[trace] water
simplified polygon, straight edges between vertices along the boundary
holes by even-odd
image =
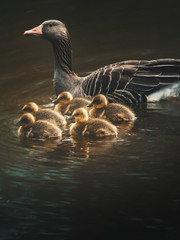
[[[168,57],[175,58],[180,58],[178,8],[174,9],[171,3],[151,3],[151,5],[127,1],[122,3],[118,1],[100,3],[92,1],[86,4],[82,1],[47,1],[32,2],[17,1],[11,4],[4,2],[1,8],[0,23],[1,30],[0,45],[1,54],[0,89],[0,122],[1,126],[0,149],[0,206],[1,210],[0,239],[39,239],[115,239],[135,237],[139,239],[179,239],[180,209],[180,166],[179,162],[180,132],[180,98],[172,98],[168,100],[141,106],[135,109],[138,118],[132,126],[126,125],[119,127],[119,137],[101,140],[71,139],[67,131],[60,143],[46,142],[21,142],[17,135],[17,128],[15,124],[18,118],[17,112],[27,101],[34,101],[41,105],[46,105],[50,104],[54,96],[52,84],[53,70],[53,59],[51,46],[47,42],[37,38],[23,36],[24,31],[38,25],[46,19],[55,18],[65,22],[72,38],[74,69],[79,75],[83,75],[90,71],[107,64],[122,60],[135,59],[151,59]]]

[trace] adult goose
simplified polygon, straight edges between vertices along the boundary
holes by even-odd
[[[54,75],[54,89],[56,95],[64,91],[69,91],[75,97],[83,97],[94,96],[98,94],[104,94],[108,98],[109,102],[122,102],[126,104],[135,104],[149,101],[148,100],[148,96],[158,90],[174,83],[179,82],[180,76],[180,59],[172,59],[142,60],[131,60],[114,63],[101,68],[84,77],[80,77],[75,74],[72,67],[71,44],[69,34],[65,24],[57,20],[47,20],[37,27],[24,32],[25,35],[41,36],[51,42],[53,48],[55,60]]]

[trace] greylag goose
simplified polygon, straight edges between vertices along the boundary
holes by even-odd
[[[71,44],[69,33],[64,23],[57,20],[47,20],[37,27],[24,32],[25,35],[29,35],[40,36],[48,40],[52,44],[55,58],[54,73],[54,88],[56,96],[63,91],[69,91],[75,97],[83,97],[94,96],[98,94],[104,94],[108,98],[109,102],[120,102],[128,104],[134,104],[146,102],[148,101],[148,96],[158,90],[174,83],[179,82],[180,74],[180,59],[168,59],[146,60],[131,60],[114,63],[101,68],[84,77],[80,77],[74,72],[72,67]]]

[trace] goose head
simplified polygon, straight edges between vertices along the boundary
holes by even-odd
[[[50,41],[51,42],[55,42],[61,39],[68,38],[69,38],[69,35],[66,27],[65,24],[58,20],[47,20],[43,22],[43,23],[36,27],[32,29],[28,30],[24,32],[24,35],[29,35],[40,36]]]

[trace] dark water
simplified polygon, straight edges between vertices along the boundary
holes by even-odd
[[[60,143],[43,143],[21,142],[17,135],[17,128],[15,124],[18,118],[17,112],[21,106],[30,101],[34,101],[41,105],[50,103],[54,93],[52,88],[53,66],[53,59],[51,46],[45,40],[23,36],[24,31],[38,25],[44,20],[52,18],[61,20],[67,24],[72,40],[74,68],[78,74],[82,75],[103,65],[122,60],[135,59],[150,59],[170,57],[175,58],[180,58],[179,9],[171,2],[153,3],[149,2],[123,1],[100,2],[94,1],[65,1],[8,1],[3,3],[0,10],[0,27],[1,31],[0,42],[1,61],[0,80],[0,134],[0,215],[1,219],[0,228],[0,239],[39,239],[129,239],[133,237],[137,239],[180,239],[180,159],[179,155],[180,145],[180,98],[173,99],[163,102],[150,104],[135,109],[138,119],[133,126],[119,126],[119,138],[100,140],[71,139],[67,133]]]

